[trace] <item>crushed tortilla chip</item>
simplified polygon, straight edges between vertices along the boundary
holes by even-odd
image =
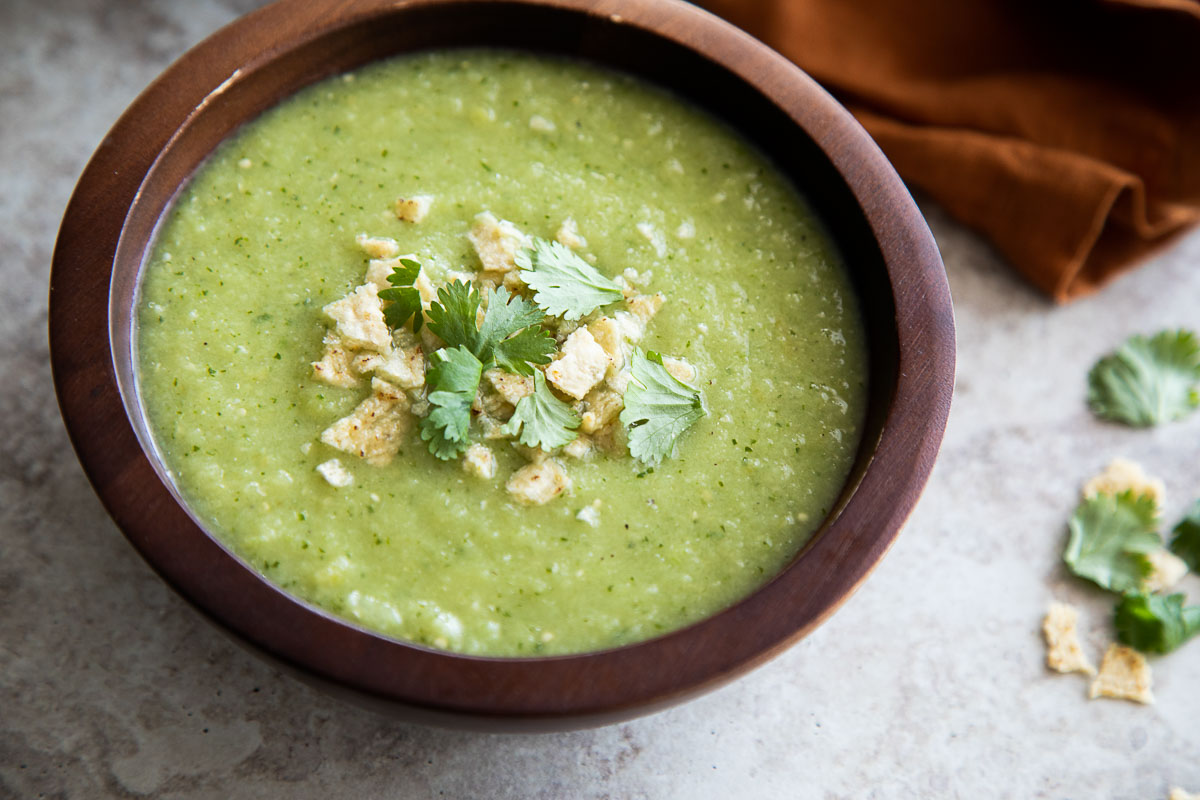
[[[375,377],[372,381],[372,394],[362,401],[351,414],[337,421],[322,432],[320,441],[332,447],[357,456],[374,466],[387,466],[400,450],[411,423],[409,412],[409,400],[402,390]]]
[[[1162,480],[1147,475],[1139,463],[1117,457],[1102,472],[1091,479],[1083,486],[1083,494],[1086,499],[1101,493],[1115,495],[1131,490],[1137,495],[1149,495],[1154,501],[1157,509],[1161,510],[1165,501],[1165,486]]]
[[[1082,672],[1094,676],[1097,672],[1082,650],[1077,635],[1077,609],[1071,605],[1055,602],[1050,605],[1043,621],[1043,633],[1047,644],[1046,662],[1048,667],[1061,673]]]
[[[1142,590],[1147,593],[1163,592],[1173,587],[1189,570],[1187,563],[1165,548],[1145,555],[1151,567],[1151,573],[1143,579],[1141,586]]]
[[[327,333],[323,341],[325,349],[322,359],[311,363],[315,378],[331,385],[344,388],[352,388],[358,386],[359,382],[351,368],[357,352],[335,333]]]
[[[1103,658],[1098,676],[1092,682],[1089,694],[1090,698],[1104,697],[1129,700],[1146,704],[1155,702],[1151,691],[1152,679],[1150,668],[1143,655],[1131,648],[1114,643],[1110,645]]]

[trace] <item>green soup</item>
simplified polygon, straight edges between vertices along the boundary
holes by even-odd
[[[141,398],[160,454],[182,496],[210,530],[263,575],[308,602],[387,635],[465,653],[516,656],[601,650],[650,637],[711,615],[751,592],[785,566],[824,518],[843,486],[857,448],[866,400],[866,349],[857,303],[839,255],[806,203],[757,151],[703,113],[652,87],[587,65],[503,52],[459,51],[400,58],[317,84],[266,113],[223,144],[183,192],[162,228],[143,280],[137,342]],[[708,414],[682,436],[675,456],[651,471],[627,454],[565,462],[574,488],[545,506],[523,506],[506,493],[503,479],[525,461],[507,442],[493,443],[499,474],[486,481],[430,454],[415,430],[391,465],[372,468],[320,443],[321,430],[359,404],[367,390],[335,388],[313,379],[327,325],[320,310],[361,284],[368,257],[354,244],[357,233],[391,237],[436,271],[479,266],[465,233],[483,209],[543,238],[573,217],[598,270],[612,277],[631,267],[653,275],[649,288],[667,295],[641,346],[686,359],[697,368]],[[435,202],[420,224],[401,223],[390,211],[397,195],[433,194]],[[337,454],[354,474],[354,484],[335,489],[314,468]]]

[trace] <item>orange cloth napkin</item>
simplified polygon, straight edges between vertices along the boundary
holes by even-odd
[[[777,48],[834,93],[870,132],[908,183],[923,190],[961,221],[983,233],[1032,284],[1061,302],[1087,294],[1166,244],[1200,219],[1200,0],[701,0],[701,4]]]

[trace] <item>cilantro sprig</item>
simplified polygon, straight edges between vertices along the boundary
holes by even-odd
[[[602,274],[566,246],[556,241],[534,238],[531,246],[518,252],[514,260],[521,271],[521,278],[535,291],[534,300],[549,316],[562,316],[567,320],[576,320],[602,306],[622,300],[623,296],[620,286]]]
[[[442,348],[432,353],[427,380],[433,390],[427,398],[434,407],[429,414],[420,421],[420,435],[429,445],[430,452],[441,460],[448,460],[463,454],[469,445],[468,433],[471,408],[483,370],[481,362],[464,346]]]
[[[1166,551],[1158,529],[1157,503],[1153,496],[1128,490],[1117,494],[1102,492],[1082,501],[1070,519],[1068,543],[1062,558],[1075,574],[1121,596],[1113,614],[1118,641],[1143,652],[1166,654],[1200,632],[1200,605],[1185,606],[1185,594],[1152,594],[1149,586],[1166,584],[1173,568],[1160,558]],[[1191,330],[1163,330],[1151,337],[1131,336],[1114,352],[1099,359],[1088,373],[1087,404],[1098,417],[1142,428],[1182,417],[1200,407],[1200,340]],[[1170,548],[1193,571],[1200,570],[1200,500],[1174,528]],[[1158,569],[1163,580],[1148,581]]]
[[[400,328],[412,317],[414,333],[419,332],[424,320],[420,292],[413,286],[420,273],[420,264],[412,259],[400,258],[399,264],[387,278],[391,286],[379,291],[379,297],[391,303],[384,310],[385,321],[393,329]]]
[[[518,437],[521,443],[530,447],[541,447],[548,450],[568,444],[579,436],[576,430],[581,422],[580,415],[568,404],[558,399],[550,390],[542,372],[534,371],[535,392],[521,399],[517,405],[514,415],[502,429],[505,434]]]
[[[448,347],[464,347],[478,359],[483,350],[476,322],[477,312],[481,302],[480,293],[469,283],[457,280],[439,288],[437,292],[438,301],[431,304],[428,313],[430,330],[442,339]]]
[[[481,324],[475,324],[482,297],[471,284],[457,280],[438,289],[438,302],[432,303],[428,313],[430,329],[451,347],[464,347],[482,363],[485,369],[495,366],[517,374],[531,375],[534,370],[532,365],[548,363],[556,343],[547,331],[537,326],[544,318],[544,314],[524,297],[510,294],[504,287],[489,290],[488,306]]]
[[[1149,339],[1139,335],[1131,336],[1113,353],[1101,358],[1088,374],[1088,404],[1097,416],[1133,426],[1144,427],[1183,417],[1200,406],[1200,342],[1194,332],[1181,329],[1161,331]]]
[[[1184,606],[1184,595],[1180,593],[1165,596],[1135,593],[1125,595],[1116,608],[1114,618],[1118,639],[1123,643],[1140,651],[1164,654],[1174,650],[1200,631],[1200,605]]]
[[[1146,556],[1162,547],[1162,539],[1156,531],[1156,505],[1152,496],[1127,491],[1116,495],[1101,493],[1086,499],[1077,507],[1069,522],[1069,539],[1063,558],[1070,569],[1077,575],[1092,581],[1101,587],[1116,592],[1137,591],[1146,577],[1151,573],[1152,567]]]
[[[652,351],[644,352],[638,348],[633,351],[631,370],[632,377],[624,397],[624,409],[618,418],[627,427],[629,448],[632,455],[647,466],[657,466],[665,458],[673,455],[680,435],[707,414],[699,390],[677,379],[666,370],[661,354]]]
[[[439,459],[448,460],[460,456],[468,447],[471,409],[483,371],[494,366],[521,375],[535,374],[534,365],[548,363],[555,346],[553,338],[539,325],[545,315],[525,298],[512,295],[503,287],[489,290],[487,308],[482,320],[477,322],[482,297],[470,283],[456,280],[438,289],[438,299],[431,303],[427,313],[429,329],[446,343],[446,347],[431,354],[427,382],[431,391],[427,398],[434,408],[420,423],[421,438],[429,444],[429,451]],[[402,260],[389,279],[395,286],[380,292],[380,297],[393,301],[385,311],[385,317],[395,328],[414,318],[414,330],[419,330],[422,316],[419,292],[409,286],[416,281],[421,266],[412,260]]]
[[[1149,555],[1162,551],[1162,540],[1156,530],[1157,517],[1155,500],[1152,496],[1128,490],[1119,494],[1100,493],[1084,500],[1077,508],[1069,523],[1070,535],[1064,559],[1075,574],[1093,581],[1100,587],[1123,595],[1115,608],[1114,619],[1118,640],[1142,652],[1166,654],[1200,632],[1200,605],[1184,606],[1185,594],[1162,595],[1147,593],[1143,582],[1155,570]],[[1176,527],[1171,548],[1195,570],[1195,558],[1200,554],[1200,500]]]
[[[450,460],[468,449],[472,406],[483,371],[493,367],[534,378],[535,391],[520,401],[503,431],[528,446],[554,450],[576,439],[581,419],[576,411],[553,394],[537,365],[549,363],[556,342],[540,324],[548,314],[574,320],[623,297],[620,287],[560,243],[537,239],[516,257],[526,283],[535,291],[533,302],[502,287],[489,290],[487,308],[480,320],[481,294],[469,283],[456,280],[438,289],[437,299],[423,313],[420,295],[414,285],[420,273],[419,262],[403,258],[388,279],[392,286],[380,292],[380,298],[390,301],[384,316],[394,329],[412,320],[416,332],[424,321],[447,346],[431,354],[427,382],[432,410],[419,424],[421,436],[437,459]],[[620,422],[627,427],[630,455],[652,468],[674,453],[681,435],[707,413],[699,390],[675,378],[664,366],[662,354],[635,349]]]

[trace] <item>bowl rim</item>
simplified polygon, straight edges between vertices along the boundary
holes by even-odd
[[[99,146],[79,180],[61,224],[50,279],[49,326],[52,369],[58,400],[73,446],[93,487],[125,536],[168,584],[216,622],[281,662],[338,687],[433,714],[469,715],[507,727],[558,728],[614,721],[656,709],[724,683],[770,658],[816,627],[845,601],[883,557],[909,516],[928,478],[947,422],[954,375],[954,324],[947,281],[936,244],[914,201],[882,153],[849,113],[797,67],[753,38],[705,11],[677,0],[358,0],[322,6],[301,0],[281,0],[234,21],[191,49],[164,71],[129,107]],[[527,658],[492,658],[443,652],[389,638],[333,616],[273,586],[202,529],[160,474],[128,412],[117,365],[122,360],[111,306],[122,276],[116,273],[127,225],[159,158],[231,88],[304,45],[372,20],[420,11],[455,13],[502,8],[553,10],[589,24],[638,31],[681,46],[741,79],[776,104],[823,152],[855,198],[883,258],[894,304],[897,357],[894,391],[870,463],[839,512],[780,575],[728,609],[674,632],[619,648],[581,654]]]

